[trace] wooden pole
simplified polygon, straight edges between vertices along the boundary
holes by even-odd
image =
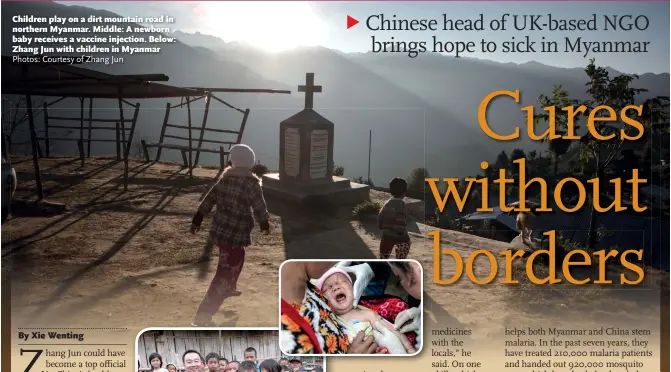
[[[243,117],[239,131],[236,141],[236,144],[240,144],[242,141],[242,137],[244,133],[245,128],[250,111],[248,107],[244,112]]]
[[[128,142],[125,149],[125,158],[128,159],[133,139],[140,108],[140,104],[139,102],[135,105],[133,105],[135,108],[133,116],[131,123],[131,126],[129,135]]]
[[[371,169],[371,164],[372,138],[372,130],[369,130],[369,143],[368,162],[368,175],[367,179],[369,184],[371,183],[371,177],[370,173]]]
[[[32,153],[34,169],[36,185],[38,197],[38,201],[42,201],[44,198],[39,160],[37,139],[33,114],[32,103],[32,98],[30,95],[26,95],[26,101],[30,134],[31,140]]]
[[[43,159],[44,155],[41,149],[39,142],[39,141],[38,139],[36,143],[37,145],[38,157]]]
[[[81,165],[81,167],[84,167],[85,163],[85,156],[83,140],[81,139],[80,138],[77,142],[77,143],[79,154]]]
[[[225,152],[223,146],[220,146],[219,152],[220,158],[220,170],[224,170],[226,166],[226,157]]]
[[[186,152],[184,149],[181,149],[180,151],[182,158],[185,169],[189,167],[189,161],[187,157]]]
[[[89,118],[88,129],[88,137],[87,152],[87,156],[90,157],[91,155],[92,132],[93,114],[93,99],[91,96],[89,99],[89,107],[88,114]]]
[[[208,92],[205,99],[206,99],[204,115],[203,117],[200,135],[199,137],[198,148],[195,159],[194,164],[195,167],[197,165],[199,161],[200,149],[202,146],[208,115],[211,101],[211,96],[210,98],[211,93]],[[188,106],[188,102],[187,100],[187,104]]]
[[[126,143],[125,124],[123,105],[123,101],[124,100],[120,99],[118,100],[118,104],[120,119],[119,121],[120,125],[120,131],[122,144],[122,148],[125,148]]]
[[[170,102],[166,103],[166,108],[163,125],[158,143],[162,145],[164,138],[167,127],[170,112],[171,108]],[[157,163],[160,159],[160,157],[162,152],[162,148],[158,146],[155,160]]]
[[[0,126],[0,130],[2,133],[2,154],[8,162],[10,159],[10,155],[8,143],[10,142],[8,136],[5,135],[4,127]]]
[[[143,150],[143,152],[145,157],[146,163],[150,162],[150,159],[148,149],[145,141],[142,138],[141,143]]]
[[[24,97],[20,97],[15,108],[14,113],[14,117],[11,122],[11,127],[9,128],[10,130],[8,137],[9,149],[9,154],[13,153],[12,148],[12,136],[14,132],[16,125],[18,115],[18,111],[20,107],[21,102],[25,99]]]
[[[43,112],[44,126],[45,134],[44,132],[45,146],[45,151],[46,157],[50,157],[50,150],[49,129],[49,123],[48,108],[48,104],[45,102],[43,102]]]
[[[115,122],[116,132],[115,130],[116,136],[116,147],[117,161],[121,160],[121,156],[120,137],[120,127],[118,121],[116,124]]]
[[[192,178],[193,163],[192,162],[192,127],[191,114],[190,101],[190,97],[186,97],[186,101],[188,118],[188,142],[189,140],[188,149],[189,153],[188,155],[189,177]]]
[[[84,98],[82,97],[80,97],[80,140],[83,144],[84,136]]]
[[[219,351],[220,355],[224,355],[224,347],[222,337],[221,330],[218,330],[218,339]]]
[[[120,118],[120,128],[123,145],[125,149],[126,144],[125,131],[124,117],[123,108],[123,102],[122,97],[123,97],[121,88],[119,86],[119,97],[118,102]],[[128,157],[126,152],[124,152],[124,156],[123,160],[124,164],[124,191],[127,191],[128,185]]]

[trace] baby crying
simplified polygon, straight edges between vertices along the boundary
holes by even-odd
[[[354,306],[354,301],[353,284],[352,279],[347,272],[339,268],[330,268],[318,281],[316,286],[322,293],[327,300],[340,325],[346,334],[351,343],[358,333],[363,331],[367,337],[373,335],[374,324],[379,321],[396,335],[406,348],[407,350],[413,347],[406,336],[398,331],[388,322],[372,310],[362,306]]]

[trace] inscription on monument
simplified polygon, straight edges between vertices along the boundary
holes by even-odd
[[[289,176],[294,177],[298,176],[300,168],[300,133],[298,128],[287,128],[284,132],[284,167],[285,173]]]
[[[327,130],[314,130],[311,132],[310,163],[310,178],[314,179],[326,177],[327,173],[328,157],[329,135]]]

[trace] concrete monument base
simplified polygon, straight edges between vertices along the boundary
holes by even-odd
[[[342,177],[333,176],[333,182],[320,182],[310,185],[293,184],[280,181],[279,173],[272,173],[262,176],[262,187],[265,195],[278,198],[289,201],[302,203],[309,197],[326,197],[334,203],[344,205],[356,205],[370,199],[369,191],[371,189],[368,185],[351,182],[350,180]]]
[[[414,218],[414,219],[423,223],[426,219],[425,212],[425,202],[422,200],[405,197],[404,199],[407,209],[408,216]]]

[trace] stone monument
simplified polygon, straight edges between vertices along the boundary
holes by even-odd
[[[314,110],[314,93],[322,92],[322,87],[314,84],[314,73],[306,73],[306,84],[298,87],[299,92],[305,92],[305,109],[280,123],[280,134],[279,173],[272,173],[263,176],[262,181],[264,193],[295,201],[301,201],[310,196],[325,196],[331,198],[334,202],[344,204],[357,204],[369,198],[369,187],[365,185],[354,183],[345,178],[333,176],[334,161],[333,156],[334,124]]]

